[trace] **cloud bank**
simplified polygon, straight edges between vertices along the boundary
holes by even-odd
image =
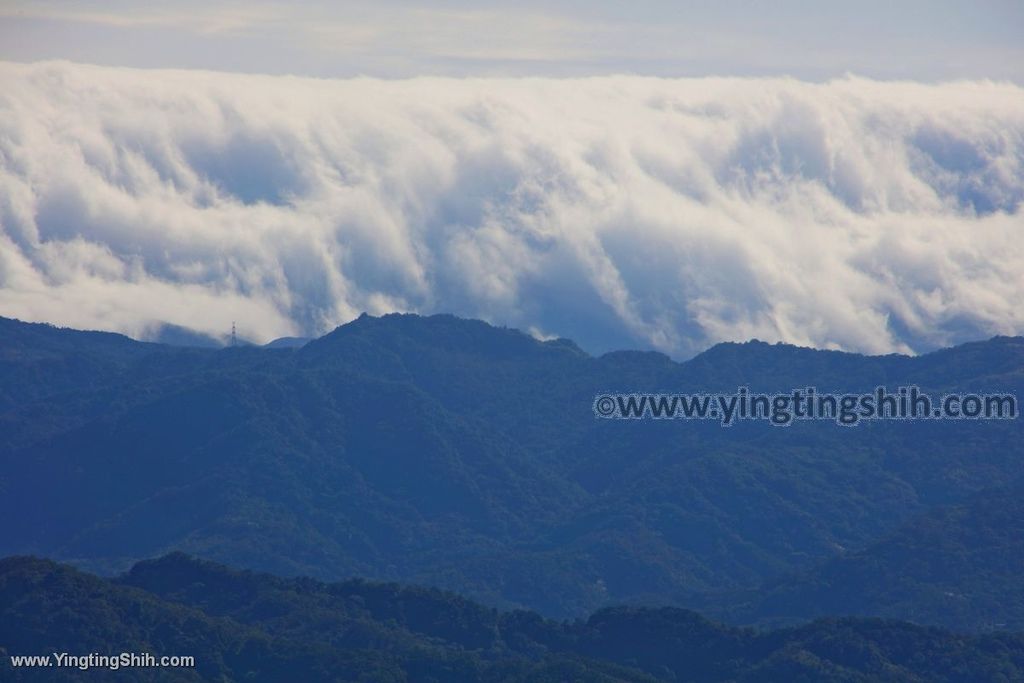
[[[283,335],[316,335],[365,312],[448,312],[576,340],[592,351],[642,346],[683,358],[717,341],[756,338],[868,352],[919,351],[969,339],[1024,332],[1024,88],[987,82],[884,83],[852,78],[817,84],[784,79],[660,79],[656,78],[324,80],[182,71],[143,71],[45,63],[0,66],[0,315],[148,336],[164,322],[222,336],[236,320],[240,335],[264,341]]]

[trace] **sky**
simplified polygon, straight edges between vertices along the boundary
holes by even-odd
[[[667,76],[790,76],[818,81],[850,73],[878,79],[950,80],[987,78],[1021,83],[1024,78],[1024,4],[1017,0],[863,0],[855,2],[719,0],[715,2],[574,0],[452,0],[424,3],[389,0],[369,2],[225,2],[221,0],[146,2],[135,0],[1,0],[0,5],[0,59],[22,61],[59,59],[114,66],[181,68],[326,77],[369,76],[395,78],[424,75],[465,76],[573,76],[623,74]]]
[[[570,337],[595,354],[619,348],[655,349],[684,359],[719,341],[765,340],[872,353],[916,353],[997,334],[1024,334],[1024,53],[1020,44],[1024,3],[638,3],[309,3],[297,4],[0,2],[0,315],[152,338],[168,323],[225,339],[235,321],[241,336],[255,341],[319,335],[366,312],[449,312],[523,329],[540,338]]]

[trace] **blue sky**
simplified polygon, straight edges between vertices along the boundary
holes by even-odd
[[[1024,1],[900,0],[831,3],[787,0],[772,3],[729,0],[714,2],[500,1],[415,3],[402,1],[293,3],[202,1],[163,2],[4,0],[0,4],[0,59],[19,61],[59,59],[115,66],[167,67],[335,77],[361,75],[396,77],[419,75],[577,76],[622,73],[667,76],[736,75],[789,75],[808,80],[821,80],[850,73],[880,79],[944,80],[986,78],[1024,83]]]

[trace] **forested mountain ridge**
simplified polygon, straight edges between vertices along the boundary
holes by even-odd
[[[309,579],[286,579],[234,569],[176,554],[139,564],[118,579],[104,580],[52,562],[25,557],[0,559],[0,668],[6,680],[93,680],[146,681],[443,681],[450,683],[538,681],[633,682],[671,681],[768,683],[774,681],[940,683],[1024,680],[1024,637],[1015,633],[967,637],[890,620],[826,619],[793,629],[758,631],[721,626],[685,609],[612,607],[573,622],[553,622],[528,611],[501,612],[435,589],[351,580],[330,585]],[[112,654],[127,652],[195,657],[195,668],[96,670],[14,668],[8,657],[56,652]]]
[[[805,387],[856,391],[915,383],[934,393],[958,389],[1024,392],[1024,339],[1001,337],[921,356],[867,356],[755,342],[719,345],[682,364],[651,352],[617,352],[594,358],[566,340],[540,341],[522,333],[448,316],[362,317],[298,349],[228,348],[219,350],[136,343],[124,337],[0,320],[0,513],[21,521],[0,538],[0,554],[43,554],[101,572],[121,572],[140,559],[179,549],[244,567],[334,580],[351,576],[418,582],[449,588],[497,606],[534,608],[550,616],[578,616],[617,602],[703,604],[699,595],[752,590],[872,547],[937,506],[954,506],[995,485],[1024,477],[1021,421],[877,422],[847,428],[826,421],[781,427],[745,422],[725,429],[712,422],[595,420],[591,407],[596,393],[606,391],[774,391]],[[965,614],[915,603],[885,615],[948,624]],[[723,615],[755,620],[770,617],[738,608]],[[1024,606],[1011,602],[1001,621],[1024,615]],[[989,620],[981,605],[969,620],[980,628]]]

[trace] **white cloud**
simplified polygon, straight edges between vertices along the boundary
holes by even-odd
[[[750,337],[872,352],[913,351],[992,334],[1024,332],[1024,213],[1024,89],[980,81],[930,85],[845,79],[818,85],[791,80],[608,78],[570,80],[512,79],[320,80],[198,72],[136,71],[51,63],[0,68],[0,315],[144,335],[162,321],[222,335],[234,320],[247,338],[318,334],[365,311],[447,311],[579,340],[586,348],[653,347],[683,357],[715,341]]]

